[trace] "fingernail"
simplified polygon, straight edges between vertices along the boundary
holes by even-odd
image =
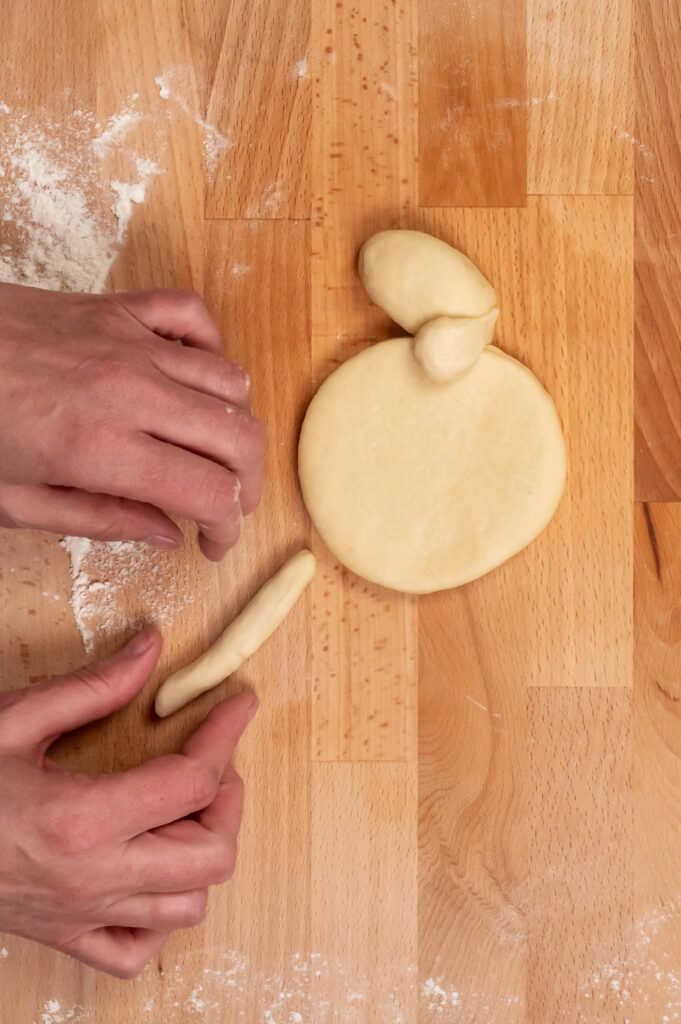
[[[259,703],[258,698],[254,696],[252,701],[248,708],[247,715],[247,721],[250,723],[255,716],[259,708]]]
[[[149,649],[153,642],[153,635],[149,630],[145,630],[131,640],[124,649],[125,654],[131,657],[135,657],[139,656]]]
[[[152,535],[144,539],[146,543],[151,546],[168,550],[172,550],[178,548],[178,541],[175,539],[161,535]]]

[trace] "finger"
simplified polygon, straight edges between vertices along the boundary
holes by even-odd
[[[150,504],[199,523],[202,533],[211,540],[215,534],[222,543],[225,530],[238,537],[241,520],[240,493],[241,487],[238,477],[225,467],[194,453],[142,434],[134,434],[127,440],[125,460],[115,460],[109,464],[88,469],[89,486],[98,490],[106,488],[123,497]],[[75,480],[79,486],[85,482]]]
[[[165,376],[182,385],[213,396],[245,410],[249,410],[249,377],[242,368],[209,352],[164,345],[160,342],[150,353],[150,357],[155,365]]]
[[[235,546],[239,538],[241,529],[242,519],[241,510],[238,506],[235,516],[213,526],[199,523],[198,543],[200,549],[206,558],[215,562],[219,562],[231,548]]]
[[[138,292],[119,293],[114,297],[130,314],[152,332],[171,340],[181,340],[185,345],[213,352],[220,352],[222,347],[220,333],[199,295],[195,292],[188,290],[166,289],[154,289]]]
[[[198,538],[198,545],[203,555],[209,560],[215,562],[220,562],[231,548],[235,545],[238,538],[238,531],[234,539],[221,543],[215,541],[206,537],[203,533],[199,531]]]
[[[3,517],[11,520],[3,524],[19,528],[42,529],[53,532],[108,541],[115,540],[137,540],[164,549],[173,549],[183,542],[181,530],[161,511],[148,504],[102,494],[93,494],[74,488],[43,486],[11,486],[2,490]]]
[[[230,842],[236,843],[236,838],[240,830],[243,813],[244,797],[244,790],[243,781],[231,764],[225,771],[218,791],[213,801],[197,815],[197,819],[204,828]]]
[[[114,925],[149,929],[161,931],[169,931],[181,928],[195,927],[204,920],[206,912],[208,893],[207,887],[178,893],[143,893],[124,898],[111,905],[102,916],[106,919],[102,923],[109,926]]]
[[[152,957],[161,947],[171,933],[167,930],[158,931],[138,928],[106,927],[91,931],[71,941],[60,948],[65,952],[88,965],[123,979],[131,979],[137,976]]]
[[[213,710],[190,738],[184,748],[185,755],[210,767],[221,784],[211,803],[197,815],[197,820],[179,820],[155,830],[139,835],[126,844],[125,856],[128,860],[128,875],[141,890],[168,892],[215,884],[228,878],[233,870],[237,836],[243,807],[243,787],[240,779],[230,764],[239,739],[257,710],[258,702],[253,694],[243,694],[220,704]]]
[[[210,396],[173,384],[169,384],[148,401],[144,411],[143,428],[153,436],[177,446],[208,457],[237,474],[241,485],[240,500],[243,513],[249,514],[259,503],[262,489],[263,463],[266,441],[266,432],[263,423],[243,409]]]
[[[95,780],[91,798],[95,806],[107,808],[108,834],[113,839],[127,841],[142,833],[176,821],[205,808],[215,799],[220,783],[220,773],[217,767],[197,757],[174,754],[158,758],[125,772],[101,776]]]
[[[105,716],[127,704],[141,688],[157,661],[162,647],[162,638],[156,629],[150,629],[142,632],[111,658],[88,665],[71,673],[21,691],[21,697],[3,712],[3,743],[10,749],[44,752],[57,736]]]
[[[259,705],[254,693],[244,693],[222,702],[212,709],[185,744],[183,751],[185,755],[211,766],[217,775],[218,780],[222,780],[235,752],[239,740],[256,713]]]
[[[171,893],[220,884],[232,876],[236,860],[236,831],[231,837],[209,831],[195,819],[184,819],[142,834],[129,841],[124,848],[124,868],[128,896],[138,892]]]

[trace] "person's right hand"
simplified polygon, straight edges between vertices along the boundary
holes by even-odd
[[[162,548],[173,548],[182,542],[182,533],[166,512],[197,522],[201,549],[209,559],[220,560],[238,538],[242,516],[254,510],[260,498],[265,440],[264,426],[250,412],[247,375],[241,368],[222,359],[220,334],[199,296],[191,291],[159,290],[111,295],[64,294],[0,283],[0,526],[34,528],[104,540],[140,540]]]
[[[0,929],[57,948],[92,966],[123,978],[134,978],[174,929],[196,925],[204,918],[208,887],[228,879],[233,871],[243,803],[243,785],[231,763],[236,744],[258,707],[254,694],[242,694],[215,707],[185,745],[181,754],[162,757],[124,773],[90,777],[69,774],[45,756],[45,751],[59,735],[101,717],[128,703],[141,687],[161,652],[161,634],[151,629],[140,634],[114,657],[37,686],[0,695]]]

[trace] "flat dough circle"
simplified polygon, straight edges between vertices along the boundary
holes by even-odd
[[[299,472],[305,503],[322,538],[339,560],[360,576],[402,592],[425,593],[457,586],[487,573],[529,544],[547,526],[561,497],[566,473],[565,444],[553,401],[530,370],[495,347],[488,347],[465,377],[445,385],[431,382],[414,359],[411,338],[399,338],[373,345],[341,365],[321,386],[307,410],[299,444]]]

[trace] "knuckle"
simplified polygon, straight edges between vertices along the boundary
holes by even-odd
[[[228,361],[222,366],[222,381],[225,388],[233,392],[241,401],[247,402],[250,388],[250,381],[247,373],[242,367],[235,363]]]
[[[183,312],[190,315],[195,314],[203,314],[206,310],[205,304],[199,293],[191,289],[174,289],[172,295],[173,300],[178,308]]]
[[[198,506],[198,519],[203,525],[212,526],[217,525],[232,514],[239,497],[239,487],[236,478],[227,471],[216,468],[215,471],[208,473],[196,489],[195,495]]]
[[[107,698],[111,692],[111,682],[107,675],[103,672],[95,665],[88,665],[74,670],[70,675],[74,679],[92,692],[97,699]]]
[[[205,918],[207,903],[207,896],[204,892],[197,894],[189,894],[185,896],[179,909],[178,919],[179,919],[178,927],[194,927],[202,923]]]
[[[192,803],[197,809],[208,806],[214,799],[218,790],[219,781],[214,770],[203,762],[195,759],[188,759],[190,767],[189,782],[190,782]]]
[[[236,865],[236,843],[225,840],[217,843],[208,856],[206,868],[211,884],[221,884],[232,878]]]
[[[258,462],[263,458],[267,441],[267,433],[264,423],[252,415],[243,415],[237,418],[235,426],[238,466]]]

